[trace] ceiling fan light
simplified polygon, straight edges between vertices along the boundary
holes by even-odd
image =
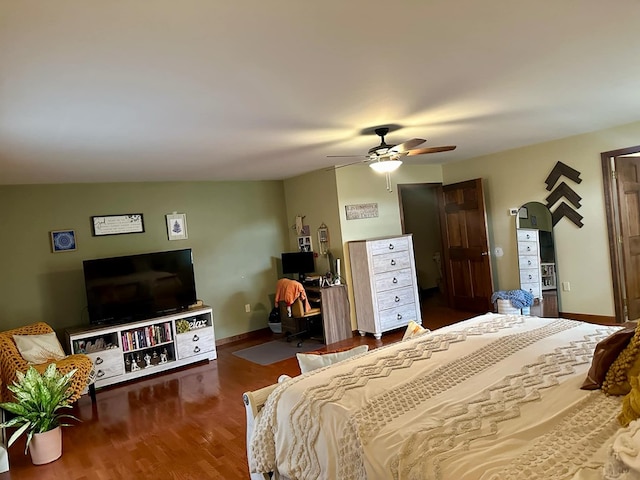
[[[379,161],[371,163],[369,166],[378,173],[387,173],[392,172],[396,170],[401,166],[403,162],[399,160],[387,160],[385,161]]]

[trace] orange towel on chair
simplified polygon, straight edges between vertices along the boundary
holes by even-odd
[[[305,312],[309,311],[311,307],[308,301],[304,287],[300,282],[285,278],[283,278],[278,280],[276,288],[275,301],[276,307],[281,300],[286,302],[287,306],[291,306],[298,297],[304,302]]]

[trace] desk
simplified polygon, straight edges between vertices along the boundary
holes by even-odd
[[[350,316],[350,310],[347,290],[345,285],[336,285],[329,287],[305,287],[305,291],[312,306],[320,306],[321,310],[324,338],[326,344],[335,343],[352,337],[352,332]]]

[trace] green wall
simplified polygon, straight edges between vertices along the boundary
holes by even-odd
[[[0,186],[0,202],[4,207],[4,234],[0,236],[3,272],[0,276],[0,320],[2,330],[38,321],[46,321],[60,333],[64,327],[88,324],[82,267],[82,260],[87,259],[184,248],[193,248],[197,296],[213,308],[216,338],[220,339],[266,327],[271,295],[277,278],[276,262],[288,242],[288,222],[285,215],[284,187],[281,181],[257,182],[189,182]],[[90,216],[125,213],[143,213],[145,233],[92,237]],[[50,230],[75,229],[78,246],[76,252],[51,253]],[[165,215],[173,212],[186,213],[189,239],[170,242],[167,237]],[[245,313],[245,304],[251,304],[251,313]]]

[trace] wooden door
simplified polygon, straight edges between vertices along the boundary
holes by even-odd
[[[482,180],[476,179],[455,184],[443,186],[439,196],[441,223],[444,251],[444,271],[447,277],[447,290],[450,307],[477,312],[486,312],[492,310],[490,298],[493,292],[493,283],[488,243],[487,229]]]
[[[626,309],[626,320],[636,320],[640,318],[640,157],[615,157],[615,169],[617,173],[617,188],[619,211],[623,278]]]

